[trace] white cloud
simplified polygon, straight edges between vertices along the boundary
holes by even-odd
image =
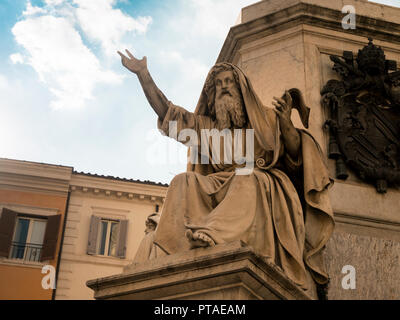
[[[57,99],[51,102],[52,108],[78,108],[84,106],[86,100],[92,98],[92,93],[96,84],[101,83],[117,83],[121,81],[121,77],[110,71],[106,71],[101,68],[99,61],[96,57],[83,43],[79,34],[67,19],[60,17],[47,15],[39,17],[31,18],[19,22],[13,27],[12,31],[15,37],[16,41],[26,49],[29,55],[27,63],[31,65],[38,74],[41,81],[45,83]]]
[[[111,55],[115,55],[115,52],[123,47],[128,47],[121,42],[124,35],[130,32],[145,33],[147,30],[149,25],[152,21],[151,17],[139,17],[135,19],[125,14],[120,9],[113,9],[114,0],[73,0],[74,4],[78,5],[76,11],[76,15],[81,28],[88,37],[92,40],[100,43],[106,54]]]
[[[64,1],[66,0],[45,0],[45,3],[48,5],[55,5],[53,6],[59,5],[66,2]]]
[[[27,10],[23,11],[23,15],[26,16],[34,15],[40,13],[44,13],[45,11],[44,9],[39,7],[33,6],[32,5],[30,0],[28,0],[26,9]]]
[[[207,75],[218,55],[218,50],[222,45],[230,27],[235,23],[242,7],[256,2],[256,0],[180,0],[178,8],[169,14],[165,23],[165,29],[160,38],[153,41],[155,45],[151,48],[152,52],[147,55],[154,55],[149,60],[150,65],[157,62],[160,66],[159,70],[170,73],[167,77],[161,78],[161,88],[167,88],[166,94],[173,102],[181,105],[188,109],[193,110]],[[146,55],[142,50],[141,54]]]
[[[19,53],[13,53],[15,54],[11,54],[10,57],[11,62],[14,64],[20,63],[20,64],[24,63],[24,59],[22,55]]]
[[[184,58],[180,52],[174,50],[170,51],[160,51],[160,57],[164,60],[166,64],[175,65],[177,66],[179,72],[182,73],[187,80],[195,81],[204,80],[209,70],[209,67],[200,61],[194,58]]]
[[[129,46],[122,43],[123,37],[131,32],[145,33],[151,21],[151,17],[140,17],[134,18],[113,7],[115,0],[44,0],[44,5],[40,7],[32,6],[31,0],[27,0],[26,9],[23,13],[24,18],[15,24],[12,30],[16,41],[27,51],[23,54],[17,53],[10,55],[10,59],[13,64],[24,63],[31,65],[56,99],[50,103],[53,108],[80,107],[84,106],[87,100],[93,98],[93,92],[96,86],[101,83],[110,84],[119,84],[124,77],[102,67],[101,62],[92,50],[83,43],[82,35],[86,35],[89,40],[99,43],[106,54],[114,57],[117,62],[116,51]]]
[[[224,39],[228,32],[230,27],[234,25],[240,14],[240,9],[244,7],[257,2],[256,0],[186,0],[181,0],[181,5],[185,7],[184,15],[174,22],[177,28],[181,28],[193,36],[209,37],[215,39]]]

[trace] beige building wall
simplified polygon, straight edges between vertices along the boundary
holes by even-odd
[[[133,259],[144,234],[146,218],[156,210],[156,205],[159,205],[160,213],[168,186],[149,182],[142,183],[121,179],[74,173],[71,178],[70,189],[71,194],[69,206],[56,293],[56,299],[93,299],[93,291],[86,286],[87,281],[93,279],[121,273],[124,266],[128,265]],[[126,255],[123,259],[115,257],[95,255],[88,255],[87,250],[91,218],[93,215],[102,218],[118,220],[128,220],[126,244]]]
[[[285,89],[298,88],[304,93],[305,102],[311,109],[309,130],[321,145],[323,152],[327,155],[329,134],[322,128],[328,117],[328,111],[321,106],[321,89],[328,80],[337,78],[328,55],[342,55],[344,50],[356,53],[368,43],[367,37],[372,37],[375,44],[381,46],[385,52],[387,59],[395,60],[400,67],[400,9],[368,2],[364,0],[351,0],[344,2],[340,0],[270,0],[259,2],[243,9],[239,23],[231,28],[217,62],[227,61],[239,65],[247,74],[264,104],[271,107],[272,96],[281,96]],[[398,188],[390,188],[386,194],[378,194],[374,186],[361,181],[349,169],[350,177],[345,181],[336,179],[330,194],[336,222],[335,232],[326,249],[326,261],[331,278],[328,296],[331,299],[394,299],[400,297],[400,216],[399,212],[400,192]],[[341,287],[342,269],[344,265],[353,265],[357,272],[357,290],[345,290]],[[353,5],[356,10],[356,30],[344,30],[341,23],[344,16],[342,9],[344,5]],[[327,159],[332,177],[335,177],[335,162]],[[302,128],[297,112],[294,112],[293,119],[296,126]]]

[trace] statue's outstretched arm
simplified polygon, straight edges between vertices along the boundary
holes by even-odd
[[[301,141],[300,135],[294,126],[291,120],[292,98],[287,90],[285,93],[285,100],[281,98],[273,97],[277,102],[272,102],[276,109],[278,115],[283,141],[287,151],[292,159],[297,159],[300,151]]]
[[[168,101],[164,94],[161,92],[154,82],[147,68],[147,59],[148,58],[144,57],[140,60],[136,59],[127,49],[126,51],[129,57],[128,57],[118,51],[118,53],[121,57],[122,64],[129,70],[137,75],[147,99],[149,103],[158,116],[163,120],[168,110]]]

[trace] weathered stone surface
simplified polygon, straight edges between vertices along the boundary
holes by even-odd
[[[325,255],[325,262],[331,278],[328,291],[328,299],[333,300],[345,300],[350,299],[365,300],[375,299],[379,300],[386,299],[400,299],[400,242],[392,240],[346,233],[341,231],[335,233],[328,243]],[[342,274],[342,268],[347,265],[354,266],[356,273],[356,288],[344,290],[342,286],[342,279],[348,273]]]
[[[231,28],[217,61],[234,61],[237,57],[237,55],[245,43],[251,42],[275,35],[298,26],[307,25],[323,28],[332,32],[337,31],[364,37],[372,36],[374,39],[385,40],[400,43],[400,9],[369,2],[365,0],[351,0],[344,2],[340,0],[323,1],[319,0],[289,0],[285,1],[275,0],[270,0],[266,1],[261,1],[242,9],[241,18],[241,23],[238,24]],[[342,27],[342,19],[346,16],[342,12],[342,8],[346,5],[352,5],[356,10],[356,29],[348,29],[344,30]]]
[[[252,249],[241,242],[234,242],[227,245],[222,245],[211,248],[201,248],[152,260],[147,262],[126,267],[123,274],[89,281],[86,284],[95,291],[95,299],[173,299],[246,300],[261,299],[274,300],[279,299],[290,300],[294,299],[301,300],[309,300],[313,298],[301,289],[284,275],[282,271],[273,264],[255,254]]]
[[[319,7],[336,11],[341,11],[344,5],[353,5],[357,10],[357,14],[368,17],[383,20],[387,22],[391,22],[398,23],[400,20],[400,10],[396,8],[368,1],[369,0],[348,0],[344,1],[340,0],[323,1],[319,0],[287,0],[283,1],[279,0],[269,0],[267,1],[260,1],[252,5],[243,8],[241,22],[244,23],[261,17],[265,15],[280,11],[300,4]]]

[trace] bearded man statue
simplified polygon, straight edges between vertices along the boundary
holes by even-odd
[[[154,236],[154,243],[160,251],[168,255],[199,247],[207,247],[240,240],[251,246],[257,254],[268,259],[282,269],[284,273],[300,287],[315,293],[315,283],[323,285],[329,281],[324,267],[322,251],[333,231],[334,225],[333,215],[329,200],[328,189],[332,184],[318,144],[307,131],[294,128],[291,119],[291,111],[295,104],[304,104],[301,95],[295,99],[287,90],[281,98],[274,98],[274,109],[264,106],[256,94],[249,80],[238,67],[229,63],[217,63],[209,72],[194,114],[171,103],[156,86],[148,71],[146,57],[139,61],[127,50],[127,56],[119,52],[124,66],[137,75],[148,101],[158,116],[158,128],[164,133],[169,132],[171,124],[175,124],[178,133],[188,129],[194,130],[199,138],[204,130],[229,130],[232,134],[242,129],[244,137],[246,130],[254,130],[253,157],[252,169],[246,174],[238,174],[238,169],[246,165],[223,161],[206,163],[197,160],[209,155],[213,146],[197,155],[192,155],[186,172],[178,175],[171,181],[166,197],[159,223]],[[231,147],[225,140],[221,150]]]

